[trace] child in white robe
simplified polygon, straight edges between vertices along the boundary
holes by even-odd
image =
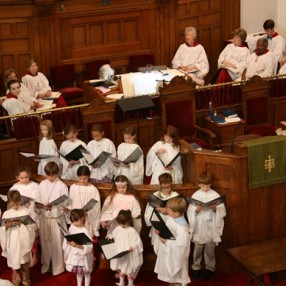
[[[69,207],[71,210],[76,209],[81,209],[92,199],[97,201],[91,209],[86,212],[86,227],[91,235],[92,236],[99,236],[100,218],[100,212],[101,204],[100,195],[97,188],[89,182],[90,172],[89,168],[86,166],[82,166],[77,169],[78,182],[72,185],[71,185],[69,193],[70,201]]]
[[[19,192],[14,190],[8,192],[7,196],[10,209],[4,212],[2,219],[15,219],[7,222],[0,228],[0,238],[2,250],[2,255],[7,258],[7,262],[8,266],[12,268],[12,281],[15,286],[21,285],[21,279],[23,285],[31,285],[29,268],[31,261],[32,257],[31,252],[32,247],[35,237],[35,229],[34,224],[26,225],[16,218],[22,216],[29,215],[28,210],[24,207],[21,206],[21,196]]]
[[[118,175],[125,175],[130,180],[132,184],[142,184],[143,182],[144,170],[144,164],[143,151],[142,154],[135,163],[122,164],[118,165],[119,164],[115,164],[116,169],[115,174]],[[141,152],[142,151],[139,145],[135,142],[136,136],[136,129],[132,126],[124,128],[123,132],[124,142],[119,145],[117,151],[117,153],[118,159],[124,161],[136,148],[140,148]]]
[[[67,140],[66,140],[61,144],[60,151],[62,154],[66,155],[80,145],[82,145],[83,148],[87,149],[87,147],[85,143],[79,139],[77,137],[78,133],[76,128],[73,124],[69,124],[64,127],[64,129],[63,133]],[[62,177],[63,179],[72,180],[77,180],[77,170],[79,166],[87,165],[86,164],[86,162],[84,158],[82,158],[76,161],[70,160],[72,161],[67,161],[64,157],[60,156],[60,159],[63,165]]]
[[[55,142],[53,138],[54,136],[54,131],[53,122],[50,120],[42,120],[40,124],[40,132],[39,137],[40,141],[39,148],[39,155],[53,155],[54,157],[49,158],[45,159],[41,159],[38,166],[38,174],[41,175],[45,175],[44,168],[47,163],[51,161],[53,161],[57,163],[61,171],[62,167],[62,164],[58,156],[56,143]]]
[[[35,227],[36,227],[36,237],[33,245],[32,252],[33,257],[32,260],[32,264],[34,265],[37,263],[38,259],[38,246],[39,242],[38,235],[38,231],[37,227],[38,223],[38,216],[36,212],[35,211],[35,200],[37,196],[38,188],[38,183],[35,182],[30,180],[30,177],[31,173],[29,168],[27,167],[19,167],[16,174],[16,179],[19,181],[13,185],[10,189],[11,190],[15,190],[19,191],[20,195],[31,199],[29,200],[24,200],[24,204],[22,203],[23,207],[24,207],[28,210],[29,214],[31,217],[36,223]]]
[[[39,215],[39,229],[42,255],[41,256],[42,267],[41,272],[45,273],[51,270],[54,276],[64,272],[64,263],[62,246],[63,238],[60,229],[59,224],[64,228],[66,228],[66,222],[63,209],[67,207],[67,202],[64,202],[58,205],[49,205],[49,204],[63,195],[68,196],[68,187],[58,178],[59,168],[55,162],[49,162],[45,167],[45,171],[47,179],[41,182],[39,185],[38,197],[36,199],[36,210]]]
[[[117,216],[120,210],[130,210],[131,212],[134,227],[139,234],[142,226],[141,217],[141,209],[136,193],[127,177],[122,175],[116,177],[109,195],[105,200],[102,208],[101,213],[100,221],[103,228],[108,228]]]
[[[170,174],[168,173],[164,173],[159,176],[159,179],[160,189],[154,193],[152,194],[162,200],[167,202],[170,199],[179,195],[177,192],[172,190],[172,178]],[[151,226],[151,227],[149,235],[151,238],[151,244],[154,245],[155,240],[159,237],[155,234],[155,230],[151,224],[150,221],[154,208],[150,206],[148,201],[144,215],[146,226]],[[167,211],[166,206],[164,206],[158,205],[156,208],[160,214],[162,219],[165,221],[167,219],[168,215]]]
[[[226,215],[225,205],[222,203],[218,205],[213,204],[206,208],[201,205],[190,204],[188,208],[187,214],[190,226],[190,232],[191,238],[195,245],[194,248],[193,254],[192,275],[193,279],[199,279],[201,275],[200,271],[201,269],[201,262],[204,255],[205,271],[202,275],[202,279],[207,280],[212,276],[215,269],[216,262],[215,253],[215,247],[221,240],[224,224],[224,218]],[[220,197],[220,195],[215,191],[211,189],[212,175],[207,172],[203,172],[198,177],[198,184],[200,188],[191,196],[196,200],[206,203]]]
[[[91,129],[91,135],[93,139],[87,144],[87,149],[94,158],[96,158],[104,151],[111,154],[112,157],[116,157],[116,149],[114,143],[109,139],[104,137],[104,132],[102,124],[94,124]],[[107,160],[101,167],[90,166],[91,170],[91,177],[90,175],[91,182],[100,183],[112,183],[113,175],[111,161]]]
[[[113,230],[112,234],[109,234],[107,238],[114,239],[115,245],[119,252],[129,250],[129,253],[119,258],[115,258],[110,260],[110,268],[115,271],[120,271],[119,275],[120,279],[119,283],[115,283],[119,286],[125,286],[125,275],[128,279],[128,286],[134,286],[134,280],[138,273],[143,263],[143,245],[140,237],[138,233],[132,226],[132,218],[130,210],[120,210],[116,219],[118,226]]]
[[[69,242],[65,239],[63,243],[64,257],[65,264],[66,266],[66,270],[70,272],[76,273],[77,281],[77,286],[82,286],[83,276],[85,277],[85,281],[84,285],[89,286],[91,278],[90,275],[92,271],[93,267],[93,252],[92,254],[93,244],[86,244],[82,245],[78,244],[73,241],[69,241]],[[71,225],[69,229],[69,234],[74,234],[83,233],[91,239],[91,235],[90,234],[85,226],[85,215],[83,211],[79,209],[75,209],[71,211],[70,216]]]
[[[146,167],[145,174],[148,176],[152,176],[150,184],[159,184],[158,178],[160,174],[165,173],[170,173],[172,177],[173,184],[181,184],[182,182],[183,172],[181,164],[181,158],[179,155],[171,165],[172,166],[165,167],[158,157],[158,156],[164,156],[165,160],[169,162],[174,158],[175,158],[180,151],[178,132],[176,127],[168,125],[161,140],[155,143],[150,149],[147,155],[146,160]]]
[[[177,285],[186,286],[190,281],[188,274],[188,264],[190,249],[190,241],[188,229],[188,224],[184,216],[188,206],[186,199],[182,197],[176,197],[169,200],[167,204],[168,217],[166,221],[166,225],[174,236],[175,240],[164,239],[160,237],[160,233],[156,231],[159,237],[159,239],[155,241],[154,249],[157,256],[154,272],[158,274],[158,279],[172,284],[169,285]]]

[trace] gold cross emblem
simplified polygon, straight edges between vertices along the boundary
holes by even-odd
[[[275,159],[270,157],[272,156],[270,155],[268,155],[268,159],[265,159],[264,167],[266,171],[267,170],[269,172],[271,172],[274,167],[275,169]]]

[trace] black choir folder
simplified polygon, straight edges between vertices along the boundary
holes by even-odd
[[[148,193],[148,197],[149,205],[154,208],[161,207],[166,207],[167,203],[169,200],[170,199],[166,200],[163,200],[151,193]]]
[[[178,152],[173,158],[171,161],[168,160],[167,153],[159,154],[155,153],[160,161],[163,165],[166,168],[171,166],[180,155],[180,152]]]
[[[60,152],[60,151],[56,149],[56,150],[60,156],[64,158],[68,161],[77,161],[82,158],[83,158],[82,150],[87,150],[81,145],[78,146],[67,154],[64,154]]]
[[[102,249],[104,255],[106,259],[110,259],[119,258],[129,253],[131,251],[127,250],[124,251],[120,252],[119,252],[113,239],[107,240],[109,239],[105,239],[101,238],[103,239],[99,239],[99,243]]]
[[[21,223],[25,225],[34,224],[35,222],[29,215],[26,215],[17,217],[9,218],[2,218],[1,221],[1,226],[3,226],[6,224],[4,223],[15,221],[21,221]]]
[[[150,222],[155,229],[159,231],[159,236],[164,239],[176,240],[174,236],[167,226],[157,210],[154,207],[152,214],[150,218]]]
[[[150,108],[154,108],[156,106],[155,105],[151,98],[147,95],[144,95],[140,96],[136,96],[118,100],[117,103],[118,107],[119,106],[123,113],[125,113],[131,111],[137,111]]]
[[[89,151],[81,149],[82,154],[85,159],[89,165],[93,165],[91,166],[98,168],[102,166],[107,160],[111,155],[112,154],[105,151],[104,151],[95,158],[91,155]]]
[[[191,198],[187,198],[188,203],[191,204],[198,206],[203,206],[203,208],[207,208],[211,205],[218,205],[224,203],[226,199],[225,195],[224,195],[222,196],[221,196],[217,198],[206,203],[204,203],[198,200]]]
[[[45,205],[45,204],[38,202],[35,203],[41,205],[44,207],[47,206],[45,207],[55,206],[59,205],[69,199],[69,197],[65,195],[63,195],[59,197],[53,201]]]
[[[92,242],[90,238],[84,233],[69,234],[60,224],[59,221],[58,223],[60,230],[63,235],[67,240],[69,242],[73,241],[74,242],[79,245],[85,245],[92,244]]]
[[[47,155],[41,154],[43,155],[37,155],[33,153],[22,152],[18,152],[25,157],[30,158],[28,159],[39,160],[46,159],[56,157],[55,155]]]
[[[82,207],[82,211],[86,212],[93,208],[94,206],[97,202],[98,201],[92,198],[89,202]]]
[[[138,147],[124,160],[123,161],[118,159],[119,158],[110,157],[111,160],[115,163],[119,165],[122,164],[135,163],[143,153],[142,154],[142,150]]]

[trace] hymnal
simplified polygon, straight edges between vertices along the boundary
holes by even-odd
[[[166,152],[162,154],[158,154],[156,153],[157,156],[165,168],[170,167],[180,155],[180,152],[179,152],[175,155],[171,161],[169,161],[169,160],[167,152]]]
[[[23,205],[30,202],[31,201],[35,200],[34,199],[30,197],[21,195],[21,205]]]
[[[22,216],[11,218],[2,218],[1,221],[1,226],[4,226],[6,222],[18,221],[22,221],[20,222],[25,225],[33,224],[36,222],[28,215],[24,215],[26,216]]]
[[[18,152],[25,157],[30,158],[28,159],[39,160],[46,159],[54,157],[57,157],[54,155],[48,155],[40,154],[42,155],[37,155],[33,153],[22,152]]]
[[[61,95],[61,93],[59,92],[52,92],[51,96],[49,97],[45,97],[47,96],[40,98],[43,100],[53,100],[58,99]]]
[[[166,207],[166,205],[169,199],[163,200],[151,193],[148,193],[148,197],[149,205],[154,208],[161,207]]]
[[[202,150],[202,147],[196,143],[191,143],[191,145],[194,149],[198,150]]]
[[[73,241],[74,242],[79,245],[83,245],[92,244],[92,242],[88,236],[84,233],[69,234],[60,224],[59,222],[58,225],[62,234],[67,240],[69,242]]]
[[[7,202],[8,201],[7,196],[7,195],[0,194],[0,198],[5,202]]]
[[[168,239],[175,240],[175,238],[174,236],[169,229],[160,215],[158,211],[154,207],[152,214],[150,218],[150,222],[155,229],[159,231],[159,236],[164,239]]]
[[[82,209],[85,213],[86,212],[93,208],[94,206],[97,202],[98,201],[92,198],[89,202],[82,207]]]
[[[40,205],[48,207],[52,206],[56,206],[61,204],[67,200],[69,199],[69,197],[65,195],[63,195],[59,197],[53,201],[45,205],[45,204],[38,202],[36,202],[36,204],[40,204]]]
[[[222,114],[226,117],[236,117],[238,116],[236,111],[235,110],[230,108],[231,109],[226,109],[222,111]]]
[[[219,124],[225,123],[225,120],[223,116],[217,115],[211,115],[211,120],[216,123]]]
[[[196,206],[203,206],[203,208],[209,208],[210,205],[218,205],[224,203],[226,198],[224,194],[223,196],[221,196],[215,199],[205,203],[202,202],[193,198],[187,198],[188,203],[191,204],[192,204]]]
[[[98,168],[102,166],[107,160],[111,155],[112,154],[105,151],[102,152],[95,158],[91,155],[89,151],[85,150],[81,150],[83,156],[89,165],[93,165],[91,166]]]
[[[135,163],[143,153],[142,154],[142,150],[138,147],[124,160],[123,161],[113,157],[110,157],[111,160],[117,164],[122,164]]]
[[[82,158],[83,158],[83,154],[82,154],[81,150],[87,150],[81,145],[78,146],[67,154],[64,154],[60,152],[60,151],[56,149],[56,150],[59,154],[61,156],[67,160],[68,161],[77,161]]]
[[[99,243],[102,249],[104,255],[106,259],[110,259],[119,258],[129,253],[130,251],[128,250],[124,250],[126,251],[119,252],[114,241],[115,240],[109,239],[111,240],[105,239],[99,239]]]

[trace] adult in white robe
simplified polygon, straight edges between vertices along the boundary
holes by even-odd
[[[158,141],[151,147],[147,155],[146,160],[146,167],[145,174],[148,176],[152,176],[150,184],[159,184],[158,176],[163,173],[167,173],[171,174],[173,183],[178,184],[182,183],[183,173],[181,162],[181,158],[179,155],[177,158],[171,165],[172,168],[165,168],[165,167],[156,154],[159,149],[165,149],[164,157],[168,159],[169,163],[180,151],[180,148],[177,146],[175,146],[171,143],[167,143],[163,141]]]
[[[204,254],[206,266],[206,270],[207,269],[213,272],[215,269],[215,246],[220,242],[224,226],[224,218],[226,215],[226,211],[225,206],[223,203],[216,206],[216,211],[214,211],[210,208],[204,209],[197,213],[197,205],[190,204],[187,211],[187,215],[190,227],[189,229],[191,238],[195,244],[194,257],[194,262],[192,266],[193,271],[202,269],[200,263]],[[199,189],[191,196],[196,200],[206,203],[221,196],[215,191],[211,189],[207,191]]]
[[[137,231],[131,226],[127,227],[123,227],[120,225],[114,229],[112,233],[109,237],[114,239],[116,247],[119,253],[128,250],[129,250],[131,246],[133,250],[127,254],[119,258],[111,259],[110,262],[110,268],[115,271],[119,271],[124,274],[136,278],[137,275],[143,263],[143,245],[140,237]]]
[[[115,170],[116,176],[120,175],[124,175],[129,179],[132,184],[141,184],[143,183],[144,171],[144,161],[143,152],[139,145],[135,143],[129,143],[123,142],[118,146],[117,153],[118,159],[124,161],[136,148],[140,148],[142,152],[142,154],[137,161],[133,163],[129,163],[128,166],[122,165],[122,164],[118,166]]]
[[[196,28],[192,27],[187,27],[185,30],[185,38],[186,42],[179,47],[172,61],[172,67],[180,70],[185,73],[193,79],[197,84],[202,85],[204,84],[204,78],[209,71],[209,63],[203,46],[196,41],[197,33]]]
[[[57,206],[52,206],[51,209],[42,208],[38,208],[36,203],[36,210],[39,215],[39,228],[42,256],[41,254],[42,267],[41,272],[46,273],[52,265],[52,271],[53,275],[57,275],[63,272],[65,268],[64,263],[63,252],[62,248],[63,240],[63,236],[60,230],[59,224],[64,228],[66,228],[66,222],[64,214],[63,209],[67,204],[67,201]],[[58,178],[52,182],[47,179],[43,181],[39,184],[38,195],[35,201],[42,204],[47,205],[58,198],[64,195],[68,196],[68,187]]]
[[[166,240],[166,244],[162,243],[159,239],[155,241],[154,249],[157,256],[154,272],[158,274],[158,279],[170,283],[180,283],[184,286],[188,284],[190,280],[188,273],[188,262],[190,250],[190,239],[188,229],[188,224],[184,218],[180,217],[175,219],[169,216],[166,221],[166,225],[175,237],[175,240]]]
[[[87,212],[86,223],[86,227],[91,236],[99,236],[100,220],[101,201],[98,189],[94,185],[90,184],[87,186],[81,186],[75,183],[75,184],[71,185],[69,192],[69,196],[71,200],[68,208],[72,210],[73,209],[80,209],[84,207],[91,199],[94,199],[98,202]]]
[[[110,222],[114,220],[117,216],[120,210],[130,210],[133,221],[133,224],[135,229],[139,234],[140,232],[142,227],[141,214],[141,208],[139,203],[137,199],[132,195],[116,193],[114,197],[113,198],[112,202],[110,202],[110,196],[108,196],[105,200],[101,211],[100,222]]]
[[[93,269],[93,246],[94,245],[90,244],[83,245],[83,249],[78,248],[72,246],[68,244],[66,239],[64,239],[63,244],[64,256],[65,266],[67,271],[72,272],[74,266],[81,266],[85,268],[89,273],[91,273]],[[85,227],[78,227],[73,224],[72,224],[69,229],[69,234],[75,234],[82,233],[87,234],[85,235],[91,239],[92,239],[91,235]]]
[[[84,158],[79,159],[79,162],[75,164],[69,164],[69,163],[66,159],[61,156],[60,155],[60,159],[63,165],[62,175],[61,177],[62,179],[73,180],[77,180],[77,169],[81,166],[86,165],[86,162]],[[85,143],[81,140],[79,139],[74,140],[76,141],[71,141],[67,140],[63,141],[60,147],[60,152],[65,155],[66,155],[80,145],[81,145],[86,149],[88,148],[87,147]]]
[[[94,158],[96,158],[104,151],[111,154],[112,157],[116,157],[116,149],[114,144],[110,139],[106,138],[102,138],[100,141],[92,140],[88,143],[87,148],[87,149]],[[95,168],[91,166],[90,167],[91,173],[90,178],[96,181],[100,182],[106,178],[112,180],[113,176],[112,168],[113,168],[111,160],[107,160],[101,167]]]

